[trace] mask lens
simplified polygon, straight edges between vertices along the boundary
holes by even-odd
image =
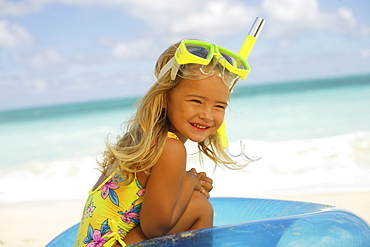
[[[187,44],[186,47],[189,53],[191,53],[191,54],[201,58],[206,59],[209,57],[210,53],[209,49],[206,48],[206,47],[195,45],[191,45]]]
[[[247,69],[244,64],[239,58],[231,56],[221,52],[222,58],[223,58],[229,63],[235,67],[237,68],[246,70]]]
[[[247,70],[248,68],[246,67],[244,62],[239,59],[235,59],[235,61],[234,66],[240,69]]]
[[[234,60],[231,56],[224,54],[226,53],[221,53],[222,57],[226,60],[228,61],[226,62],[228,62],[232,65],[234,65]]]

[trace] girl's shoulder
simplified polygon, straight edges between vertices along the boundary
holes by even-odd
[[[162,152],[159,157],[158,161],[156,163],[152,168],[152,172],[154,173],[159,170],[162,174],[165,171],[167,171],[169,175],[171,172],[180,171],[184,169],[185,169],[186,163],[186,155],[187,157],[186,149],[184,145],[178,138],[174,138],[174,136],[166,139]]]
[[[177,155],[182,156],[186,155],[186,149],[184,145],[174,133],[170,132],[168,132],[167,139],[164,146],[164,151],[163,149],[162,155],[169,156]]]

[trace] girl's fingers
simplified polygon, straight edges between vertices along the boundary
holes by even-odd
[[[197,171],[193,168],[192,167],[189,171],[193,173],[194,174],[199,178]]]
[[[207,177],[202,177],[198,179],[202,180],[200,181],[204,181],[208,183],[213,184],[213,180],[211,178]]]
[[[207,177],[206,173],[204,172],[199,172],[201,173],[197,173],[198,178],[201,180],[203,180],[210,183],[213,183],[213,180],[211,178]]]
[[[212,183],[207,182],[203,180],[200,180],[200,182],[203,188],[209,192],[213,189],[213,187]]]
[[[208,199],[209,197],[209,193],[213,188],[213,180],[210,178],[206,176],[208,175],[204,172],[201,172],[197,173],[197,171],[193,168],[192,168],[188,171],[190,172],[197,176],[197,177],[199,180],[201,185],[204,189],[206,191],[207,197]]]
[[[203,177],[207,177],[206,173],[204,172],[201,172],[197,173],[197,175],[199,179]]]
[[[210,198],[210,196],[209,192],[205,189],[203,187],[203,190],[202,188],[200,192],[208,199]]]

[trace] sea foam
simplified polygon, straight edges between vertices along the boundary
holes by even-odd
[[[242,141],[246,154],[251,157],[262,157],[259,161],[253,162],[241,171],[218,168],[214,171],[214,164],[207,159],[200,167],[196,146],[191,143],[187,144],[188,154],[188,169],[193,167],[200,171],[205,171],[214,181],[214,187],[211,196],[263,197],[276,195],[341,192],[354,192],[368,190],[370,186],[370,132],[358,132],[349,134],[324,138],[273,142],[246,140]],[[95,155],[41,162],[32,162],[16,169],[0,173],[0,202],[22,202],[44,200],[84,200],[87,196],[89,189],[93,186],[100,175]],[[239,142],[232,142],[230,146],[230,153],[235,155],[241,152]]]

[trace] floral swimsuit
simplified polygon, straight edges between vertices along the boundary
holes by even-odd
[[[139,217],[142,203],[144,199],[145,189],[140,185],[135,173],[135,179],[128,185],[123,185],[124,179],[114,171],[99,187],[94,190],[90,190],[88,199],[87,199],[75,242],[75,247],[99,247],[104,246],[109,247],[113,245],[118,241],[123,246],[127,246],[124,242],[125,235],[136,226],[140,223]],[[179,139],[175,134],[169,132],[167,137]]]

